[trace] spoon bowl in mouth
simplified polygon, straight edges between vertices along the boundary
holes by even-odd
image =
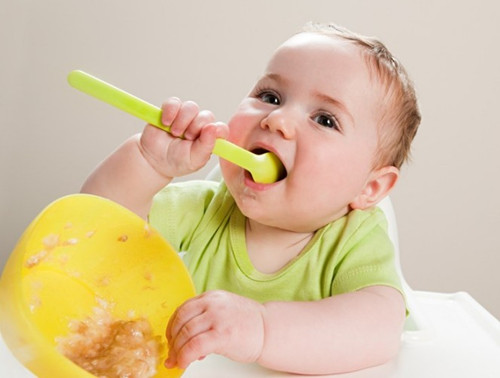
[[[86,73],[82,71],[74,70],[68,76],[68,81],[71,86],[81,91],[137,117],[165,131],[170,133],[170,127],[162,124],[161,119],[161,109],[124,91]],[[223,139],[217,139],[213,153],[228,161],[247,169],[252,175],[254,181],[261,183],[272,183],[278,180],[283,176],[285,171],[283,166],[279,159],[271,152],[260,155],[255,154]]]
[[[248,170],[251,172],[253,180],[259,183],[273,183],[281,180],[286,177],[286,170],[281,162],[277,156],[271,152],[267,152],[262,154],[256,155],[256,159],[259,164],[255,164],[252,170]],[[267,169],[270,165],[275,168],[273,170]]]
[[[232,159],[225,159],[240,166],[250,172],[253,180],[258,183],[269,184],[280,180],[286,176],[286,171],[283,165],[277,156],[273,153],[268,151],[263,153],[258,153],[251,152],[223,139],[217,139],[213,151],[217,155],[224,158],[223,155],[230,155]],[[239,161],[236,164],[234,160]]]

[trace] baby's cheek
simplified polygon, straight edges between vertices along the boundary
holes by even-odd
[[[233,117],[229,123],[228,125],[229,127],[229,138],[228,136],[229,141],[238,145],[242,146],[245,134],[245,125],[247,124],[242,117]]]
[[[231,185],[232,180],[236,177],[238,169],[238,166],[223,159],[220,159],[219,162],[221,170],[221,172],[225,182],[229,185]]]
[[[258,110],[246,103],[242,103],[234,114],[230,120],[228,124],[230,130],[229,137],[230,141],[239,145],[243,145],[245,140],[252,131],[253,130],[260,127],[260,123],[264,115]]]

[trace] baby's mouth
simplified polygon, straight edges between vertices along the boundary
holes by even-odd
[[[278,156],[272,152],[264,148],[259,147],[259,148],[252,149],[251,152],[257,155],[262,155],[268,153],[272,154],[279,160]],[[275,182],[281,181],[287,177],[287,172],[285,167],[283,163],[280,161],[281,168],[279,174],[278,178]],[[245,175],[254,181],[250,172],[249,171],[245,171]]]

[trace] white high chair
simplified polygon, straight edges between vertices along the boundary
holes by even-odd
[[[400,275],[410,314],[406,321],[405,328],[402,336],[401,349],[397,358],[383,365],[355,372],[330,376],[340,378],[461,378],[500,378],[500,322],[488,312],[469,295],[463,292],[448,294],[412,290],[406,282],[402,273],[399,258],[399,245],[396,219],[390,199],[386,197],[379,205],[386,215],[389,226],[389,235],[394,244],[396,255],[396,267]],[[222,378],[287,377],[291,375],[266,369],[256,364],[241,364],[218,355],[210,355],[202,361],[194,362],[184,373],[184,378]],[[0,377],[33,378],[33,374],[17,361],[6,346],[0,334]],[[217,167],[206,177],[213,180],[220,180],[220,173]]]

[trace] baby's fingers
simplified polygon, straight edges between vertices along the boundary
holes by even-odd
[[[173,136],[178,137],[182,137],[185,133],[187,129],[196,118],[200,112],[199,107],[195,102],[191,101],[186,101],[181,104],[180,108],[177,113],[176,116],[170,124],[170,131]]]
[[[176,97],[171,97],[165,101],[162,105],[162,114],[161,119],[162,123],[166,126],[170,126],[173,122],[180,110],[182,105],[182,101]]]
[[[206,126],[202,129],[198,138],[193,143],[191,155],[193,164],[194,167],[203,166],[207,161],[209,159],[214,147],[217,138],[226,138],[227,134],[226,130],[227,126],[223,123],[215,123]]]
[[[205,110],[201,110],[195,117],[187,127],[185,131],[183,136],[186,140],[190,140],[190,141],[194,140],[199,137],[201,131],[205,127],[215,121],[215,117],[211,111]]]
[[[179,308],[174,315],[168,325],[166,334],[169,344],[169,353],[164,365],[168,368],[172,368],[179,365],[179,351],[183,349],[190,340],[210,330],[210,324],[204,312],[199,314],[196,304],[197,301],[193,301],[184,306]],[[198,359],[204,356],[193,357]],[[187,366],[191,361],[184,365],[182,366]]]
[[[176,365],[180,368],[184,369],[188,367],[188,365],[197,360],[199,360],[212,353],[216,353],[218,350],[218,342],[214,331],[208,330],[206,332],[200,333],[187,341],[180,349],[175,352]]]
[[[167,325],[166,334],[167,339],[170,345],[171,344],[185,324],[189,322],[194,318],[200,316],[204,311],[204,306],[200,304],[199,296],[189,299],[176,309],[172,315]]]
[[[195,317],[194,317],[185,323],[183,325],[178,331],[178,332],[172,335],[172,339],[170,341],[170,348],[175,351],[179,351],[183,348],[185,344],[198,335],[208,331],[211,327],[211,324],[205,313]]]

